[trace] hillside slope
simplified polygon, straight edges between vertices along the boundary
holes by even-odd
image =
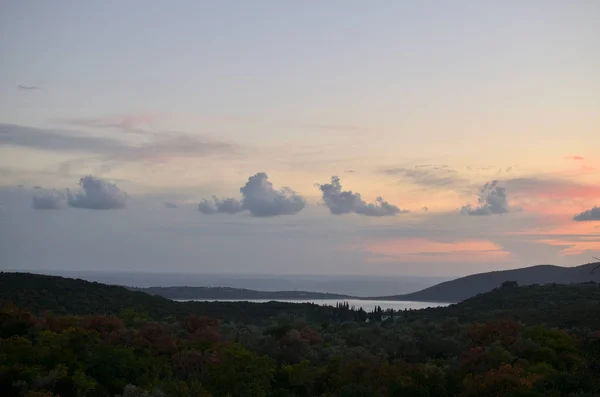
[[[591,275],[591,272],[600,262],[573,267],[563,267],[548,265],[541,265],[518,269],[475,274],[453,280],[447,281],[414,293],[375,298],[382,299],[412,301],[441,302],[458,302],[481,293],[488,292],[498,287],[505,281],[515,281],[520,285],[545,284],[560,284],[583,283],[591,281],[600,282],[600,268]]]
[[[600,284],[596,283],[572,284],[565,285],[555,284],[522,286],[514,288],[497,288],[489,292],[483,293],[447,307],[425,309],[410,313],[414,319],[428,319],[439,320],[449,318],[456,318],[460,323],[483,322],[494,319],[504,319],[518,321],[528,325],[544,324],[548,326],[563,328],[581,327],[593,329],[600,329]]]
[[[138,291],[132,291],[126,288],[77,279],[26,273],[0,272],[0,302],[10,302],[35,314],[40,314],[47,311],[62,315],[84,315],[97,314],[118,315],[129,309],[157,320],[169,317],[181,318],[191,314],[207,316],[227,321],[238,321],[254,324],[262,323],[277,315],[301,316],[314,321],[329,319],[335,308],[306,303],[299,304],[280,302],[254,303],[248,302],[179,302]]]

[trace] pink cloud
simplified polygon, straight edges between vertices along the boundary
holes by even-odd
[[[584,157],[576,155],[574,156],[566,156],[565,159],[576,160],[584,160]]]
[[[523,178],[519,179],[514,179],[507,182],[508,187],[513,195],[524,196],[534,196],[540,198],[577,199],[600,198],[600,185],[591,185],[578,183],[565,180],[558,180],[548,179]]]
[[[507,232],[503,234],[508,235],[535,236],[544,236],[544,239],[550,239],[557,242],[562,237],[566,241],[570,241],[576,238],[585,239],[592,239],[600,242],[600,228],[596,227],[592,224],[584,222],[572,222],[572,216],[566,217],[553,217],[557,222],[553,224],[550,222],[547,224],[543,222],[535,227],[531,227],[524,230]]]
[[[381,240],[355,246],[351,248],[368,254],[367,262],[433,262],[437,261],[450,262],[471,262],[490,261],[500,259],[505,260],[509,259],[511,254],[496,243],[486,240],[465,240],[447,243],[434,241],[422,238]]]
[[[527,212],[532,212],[548,214],[573,214],[594,205],[600,200],[600,185],[592,185],[575,182],[564,179],[548,179],[526,178],[511,179],[505,183],[510,194],[512,204],[522,208]]]
[[[538,242],[546,244],[553,246],[566,247],[559,252],[561,256],[579,255],[588,252],[600,252],[600,240],[592,238],[573,241],[554,239],[545,239],[537,240]]]

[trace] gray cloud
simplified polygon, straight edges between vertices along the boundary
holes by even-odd
[[[212,200],[203,200],[198,207],[199,211],[205,214],[211,214],[222,213],[233,214],[247,210],[254,216],[263,217],[294,214],[300,212],[306,205],[304,198],[296,193],[291,189],[286,187],[276,190],[268,179],[268,175],[261,172],[249,177],[247,183],[240,190],[242,196],[242,200],[231,198],[219,199],[213,196]]]
[[[508,200],[506,192],[506,188],[499,186],[497,180],[487,183],[480,189],[477,208],[473,208],[471,204],[467,204],[461,208],[461,213],[475,216],[499,214],[504,214],[509,212]]]
[[[448,165],[444,164],[419,164],[414,166],[416,167],[414,168],[426,168],[439,169],[443,169],[448,168]]]
[[[83,190],[73,195],[69,190],[68,195],[68,204],[72,207],[90,209],[101,209],[103,210],[124,208],[126,204],[128,197],[127,193],[122,191],[114,184],[93,176],[89,175],[80,179],[79,184]]]
[[[244,211],[243,205],[239,200],[232,198],[219,199],[216,197],[214,197],[210,200],[204,199],[198,206],[199,211],[207,215],[220,213],[231,214],[235,214]]]
[[[134,145],[120,140],[90,136],[85,134],[51,129],[45,129],[0,123],[0,145],[10,145],[43,150],[69,152],[85,152],[100,155],[107,161],[133,161],[162,159],[172,156],[208,156],[220,154],[234,154],[240,147],[232,143],[214,140],[204,136],[197,136],[174,132],[166,134],[161,134],[161,138],[138,145]]]
[[[164,202],[165,207],[168,208],[172,209],[176,209],[178,208],[178,204],[173,202],[169,202],[168,201]]]
[[[28,91],[39,90],[42,88],[37,86],[22,85],[18,85],[17,87],[19,90]]]
[[[390,204],[381,197],[377,197],[375,203],[365,203],[357,208],[355,209],[355,213],[370,216],[392,216],[402,212],[409,212],[406,210],[400,210],[397,206]]]
[[[0,123],[0,145],[10,145],[43,150],[71,152],[85,152],[97,154],[105,154],[116,153],[124,151],[128,146],[122,142],[114,139],[85,136],[76,136],[65,131],[60,131]]]
[[[578,222],[589,221],[600,221],[600,207],[594,206],[592,209],[584,211],[579,214],[574,216],[573,220]]]
[[[426,165],[418,165],[413,168],[392,168],[383,170],[384,175],[399,176],[404,181],[409,181],[414,184],[429,188],[447,188],[465,185],[466,181],[457,175],[456,171],[449,169],[447,165]]]
[[[47,210],[48,209],[60,209],[65,207],[66,203],[66,197],[64,193],[60,191],[53,189],[50,190],[38,188],[33,191],[34,193],[32,199],[32,207],[35,209]]]
[[[423,212],[428,212],[429,210],[430,209],[426,206],[423,206],[422,209]]]
[[[294,214],[301,211],[305,206],[305,201],[303,197],[295,193],[292,189],[285,187],[277,190],[273,187],[272,183],[268,181],[268,177],[266,173],[258,173],[249,178],[245,186],[240,189],[243,197],[242,201],[244,209],[249,210],[254,216],[268,216],[288,214]]]
[[[322,193],[322,197],[326,206],[327,206],[332,214],[339,215],[351,213],[355,213],[370,216],[392,216],[402,212],[408,212],[405,210],[400,210],[400,208],[385,201],[380,197],[377,198],[375,203],[366,203],[361,197],[359,193],[354,193],[351,191],[342,191],[342,186],[339,177],[333,176],[331,179],[331,183],[319,185],[318,186]]]

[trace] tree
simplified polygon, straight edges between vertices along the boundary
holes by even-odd
[[[518,283],[515,281],[506,281],[502,283],[501,288],[502,289],[509,289],[518,287]]]

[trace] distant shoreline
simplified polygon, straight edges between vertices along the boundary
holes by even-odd
[[[283,301],[290,302],[297,301],[301,302],[329,300],[344,301],[348,300],[361,301],[402,302],[417,302],[437,303],[448,304],[456,301],[408,299],[402,299],[402,296],[394,297],[363,297],[340,294],[324,293],[308,291],[258,291],[254,290],[225,287],[191,287],[187,286],[179,287],[174,286],[172,287],[158,287],[140,288],[126,287],[134,291],[139,291],[177,301]]]
[[[237,303],[242,302],[262,304],[261,303],[275,302],[297,304],[314,304],[322,306],[330,306],[334,307],[339,303],[346,303],[351,307],[357,309],[361,308],[368,312],[372,312],[376,306],[384,310],[392,309],[396,312],[406,310],[417,310],[429,308],[444,307],[452,305],[452,302],[430,302],[410,301],[388,300],[378,300],[362,298],[358,299],[355,298],[351,299],[245,299],[241,298],[239,299],[195,299],[187,300],[171,299],[177,302],[194,302]]]

